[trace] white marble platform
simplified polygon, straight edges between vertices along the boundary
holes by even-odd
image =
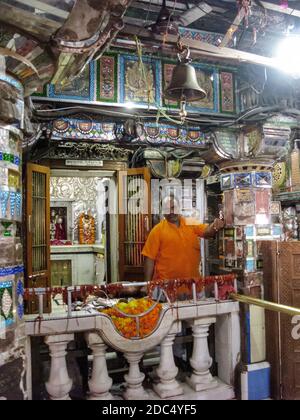
[[[80,245],[76,244],[78,245],[67,245],[57,246],[53,245],[50,247],[51,253],[52,254],[66,254],[85,253],[93,253],[104,254],[105,251],[104,246],[100,245]]]
[[[194,391],[184,382],[178,382],[183,389],[184,393],[181,395],[164,399],[165,400],[182,400],[186,401],[195,400],[231,400],[235,399],[235,394],[232,386],[228,385],[217,379],[218,385],[212,389],[210,389],[198,392]],[[150,400],[162,400],[154,391],[150,389],[151,390],[146,390]]]
[[[235,371],[240,355],[240,334],[239,303],[230,301],[217,302],[211,299],[194,302],[177,302],[174,307],[164,303],[159,322],[151,335],[141,339],[127,339],[120,335],[109,316],[101,313],[88,314],[84,312],[76,312],[72,317],[47,315],[37,321],[33,316],[26,318],[26,336],[44,336],[46,342],[49,347],[51,358],[51,367],[49,379],[46,386],[51,399],[68,399],[72,384],[67,370],[66,357],[68,343],[74,340],[74,333],[84,332],[87,342],[93,353],[93,376],[89,383],[91,392],[88,399],[115,399],[111,392],[112,382],[108,374],[106,363],[106,349],[109,347],[123,353],[128,363],[129,368],[124,377],[125,383],[125,389],[122,395],[125,400],[229,400],[235,397],[233,388]],[[193,371],[187,376],[177,378],[178,370],[174,362],[173,347],[175,336],[182,330],[182,322],[192,327],[193,343],[193,352],[190,362]],[[160,362],[156,372],[157,379],[153,378],[151,389],[143,387],[145,375],[140,369],[139,364],[145,354],[160,345]],[[210,372],[212,361],[209,351],[208,343],[209,327],[215,323],[216,362],[218,363],[218,378],[213,378]],[[55,373],[60,371],[59,382]],[[59,387],[60,383],[64,385],[60,392]]]

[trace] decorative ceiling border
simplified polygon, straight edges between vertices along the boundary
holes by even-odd
[[[147,123],[143,125],[139,124],[133,127],[132,134],[129,134],[127,129],[124,124],[112,122],[98,122],[91,119],[74,119],[62,118],[54,121],[52,125],[52,140],[77,141],[79,142],[86,141],[97,143],[101,142],[118,143],[123,144],[130,143],[133,145],[143,144],[164,145],[193,146],[206,148],[208,144],[207,136],[198,128],[190,128],[175,126],[164,124]]]

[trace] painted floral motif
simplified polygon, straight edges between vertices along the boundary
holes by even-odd
[[[8,190],[7,186],[0,189],[0,217],[4,219],[13,220],[19,221],[21,217],[22,203],[22,197],[20,192],[13,191],[13,189]]]
[[[137,62],[127,61],[125,65],[125,102],[134,102],[155,103],[155,89],[154,82],[155,78],[153,66],[149,63],[143,63]]]
[[[227,112],[231,113],[235,112],[235,108],[234,87],[234,77],[232,73],[228,72],[221,72],[220,74],[221,90],[221,112]]]
[[[17,285],[16,289],[17,297],[17,310],[18,316],[20,320],[23,318],[24,314],[24,288],[23,283],[21,279],[19,279]]]
[[[116,96],[115,87],[115,76],[116,78],[115,69],[115,64],[116,58],[111,56],[103,56],[100,60],[100,65],[99,84],[100,82],[99,90],[100,100],[109,101],[114,101]]]
[[[7,281],[0,283],[0,328],[6,327],[10,325],[14,322],[13,311],[13,281]]]

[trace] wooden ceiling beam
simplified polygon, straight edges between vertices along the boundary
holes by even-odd
[[[284,8],[279,5],[280,4],[275,4],[264,1],[260,1],[260,2],[266,9],[274,11],[280,13],[286,14],[292,16],[299,17],[300,19],[300,10],[292,8]]]
[[[48,41],[53,33],[54,33],[60,28],[61,24],[52,20],[41,17],[11,5],[8,5],[4,3],[1,3],[1,7],[0,20],[5,25],[6,23],[20,29],[24,33],[30,36],[31,34],[36,38],[42,41]]]
[[[151,4],[150,5],[149,0],[136,0],[132,3],[132,7],[135,8],[142,9],[148,11],[160,13],[159,12],[161,9],[162,4],[162,0],[152,0]],[[167,1],[167,7],[171,10],[180,11],[184,11],[188,10],[185,2],[179,2],[177,1],[175,5],[174,0],[172,1]],[[227,9],[220,7],[212,5],[209,6],[212,8],[213,12],[224,13],[228,10]],[[191,7],[196,5],[194,4],[196,3],[191,3]]]
[[[249,63],[272,68],[278,68],[276,61],[270,57],[266,57],[246,52],[225,47],[218,47],[201,41],[185,38],[184,37],[183,43],[196,53],[198,57],[204,57],[216,60],[238,63]],[[125,26],[121,33],[132,36],[137,35],[147,45],[147,39],[151,42],[156,41],[160,42],[162,51],[166,45],[166,48],[173,47],[174,53],[175,53],[178,40],[177,36],[168,35],[167,39],[159,35],[154,34],[148,30],[128,25]],[[157,45],[157,50],[159,49],[159,45]]]
[[[17,0],[18,2],[19,3],[39,10],[45,13],[65,19],[69,16],[69,12],[66,11],[50,5],[41,1],[37,0]]]
[[[235,32],[236,32],[246,15],[245,8],[241,8],[241,9],[237,15],[229,29],[223,39],[220,45],[220,47],[226,47],[232,39],[233,36]]]

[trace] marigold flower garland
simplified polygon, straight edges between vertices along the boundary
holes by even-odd
[[[162,307],[162,305],[158,303],[149,313],[139,318],[139,329],[135,317],[128,317],[120,312],[121,310],[124,314],[133,315],[140,315],[148,311],[155,303],[151,298],[143,298],[141,299],[134,299],[128,303],[120,302],[112,308],[103,310],[100,312],[109,315],[118,331],[126,338],[143,338],[151,334],[157,325]]]

